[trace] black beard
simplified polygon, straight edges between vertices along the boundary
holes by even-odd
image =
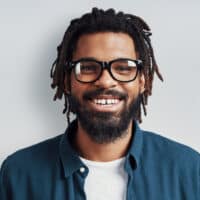
[[[138,112],[140,106],[141,100],[141,95],[138,95],[130,104],[129,106],[124,106],[124,108],[120,113],[116,114],[109,112],[102,112],[92,111],[80,103],[80,102],[76,97],[72,96],[69,97],[69,102],[72,110],[77,116],[78,120],[80,123],[82,127],[93,141],[100,144],[110,143],[116,141],[116,140],[124,137],[127,133],[127,131],[128,127],[132,120],[136,119],[136,116]],[[93,92],[87,92],[83,95],[83,99],[86,100],[101,94],[109,94],[114,96],[118,96],[119,98],[124,100],[125,103],[128,95],[124,94],[114,91],[109,91],[105,92],[99,91],[95,91]]]

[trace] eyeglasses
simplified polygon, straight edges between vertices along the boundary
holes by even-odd
[[[136,78],[139,71],[141,70],[142,66],[142,61],[140,60],[135,60],[123,58],[117,59],[107,62],[103,62],[88,58],[83,58],[78,60],[67,63],[68,67],[67,66],[66,70],[73,70],[73,72],[77,81],[84,83],[91,83],[96,81],[100,78],[102,74],[104,69],[107,69],[111,77],[115,80],[122,82],[127,82],[134,81]]]

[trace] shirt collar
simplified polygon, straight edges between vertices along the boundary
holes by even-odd
[[[137,122],[135,121],[134,121],[133,138],[132,136],[131,142],[127,156],[128,162],[128,163],[125,163],[125,170],[127,167],[127,171],[128,169],[130,164],[133,169],[136,169],[139,165],[142,152],[143,140],[143,136],[142,131],[139,126]]]
[[[60,157],[64,172],[64,174],[66,178],[71,175],[76,171],[80,169],[83,165],[77,153],[72,147],[70,143],[70,137],[72,137],[75,135],[77,127],[77,121],[73,121],[67,129],[61,138],[60,143],[59,149]]]
[[[77,126],[77,120],[74,120],[67,129],[61,138],[60,143],[59,149],[60,157],[64,172],[65,177],[67,177],[71,175],[82,167],[84,166],[85,167],[79,156],[75,150],[72,147],[70,143],[71,138],[75,137]],[[125,170],[130,171],[130,165],[132,169],[136,169],[139,164],[142,150],[142,146],[143,138],[142,132],[137,123],[138,122],[134,122],[133,136],[131,140],[131,142],[128,153],[127,154],[125,164]]]

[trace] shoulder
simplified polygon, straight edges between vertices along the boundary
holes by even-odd
[[[55,137],[41,142],[26,148],[21,149],[10,155],[4,161],[2,165],[2,170],[14,171],[21,172],[21,171],[26,172],[26,170],[35,169],[39,170],[41,166],[51,166],[48,164],[55,162],[55,160],[58,160],[59,150],[59,145],[62,135],[60,135]]]
[[[149,150],[152,153],[154,153],[154,156],[161,160],[169,161],[179,163],[182,165],[192,165],[192,164],[196,165],[196,164],[200,165],[200,156],[199,152],[188,146],[180,143],[171,139],[165,137],[159,134],[147,131],[142,131],[143,135],[143,141],[144,149],[145,151]]]

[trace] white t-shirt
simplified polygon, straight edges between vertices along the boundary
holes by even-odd
[[[126,198],[128,176],[124,169],[124,167],[125,157],[113,161],[105,162],[99,162],[83,159],[85,158],[80,157],[80,158],[85,165],[89,168],[89,172],[87,178],[86,176],[84,188],[86,194],[87,200],[125,200]]]

